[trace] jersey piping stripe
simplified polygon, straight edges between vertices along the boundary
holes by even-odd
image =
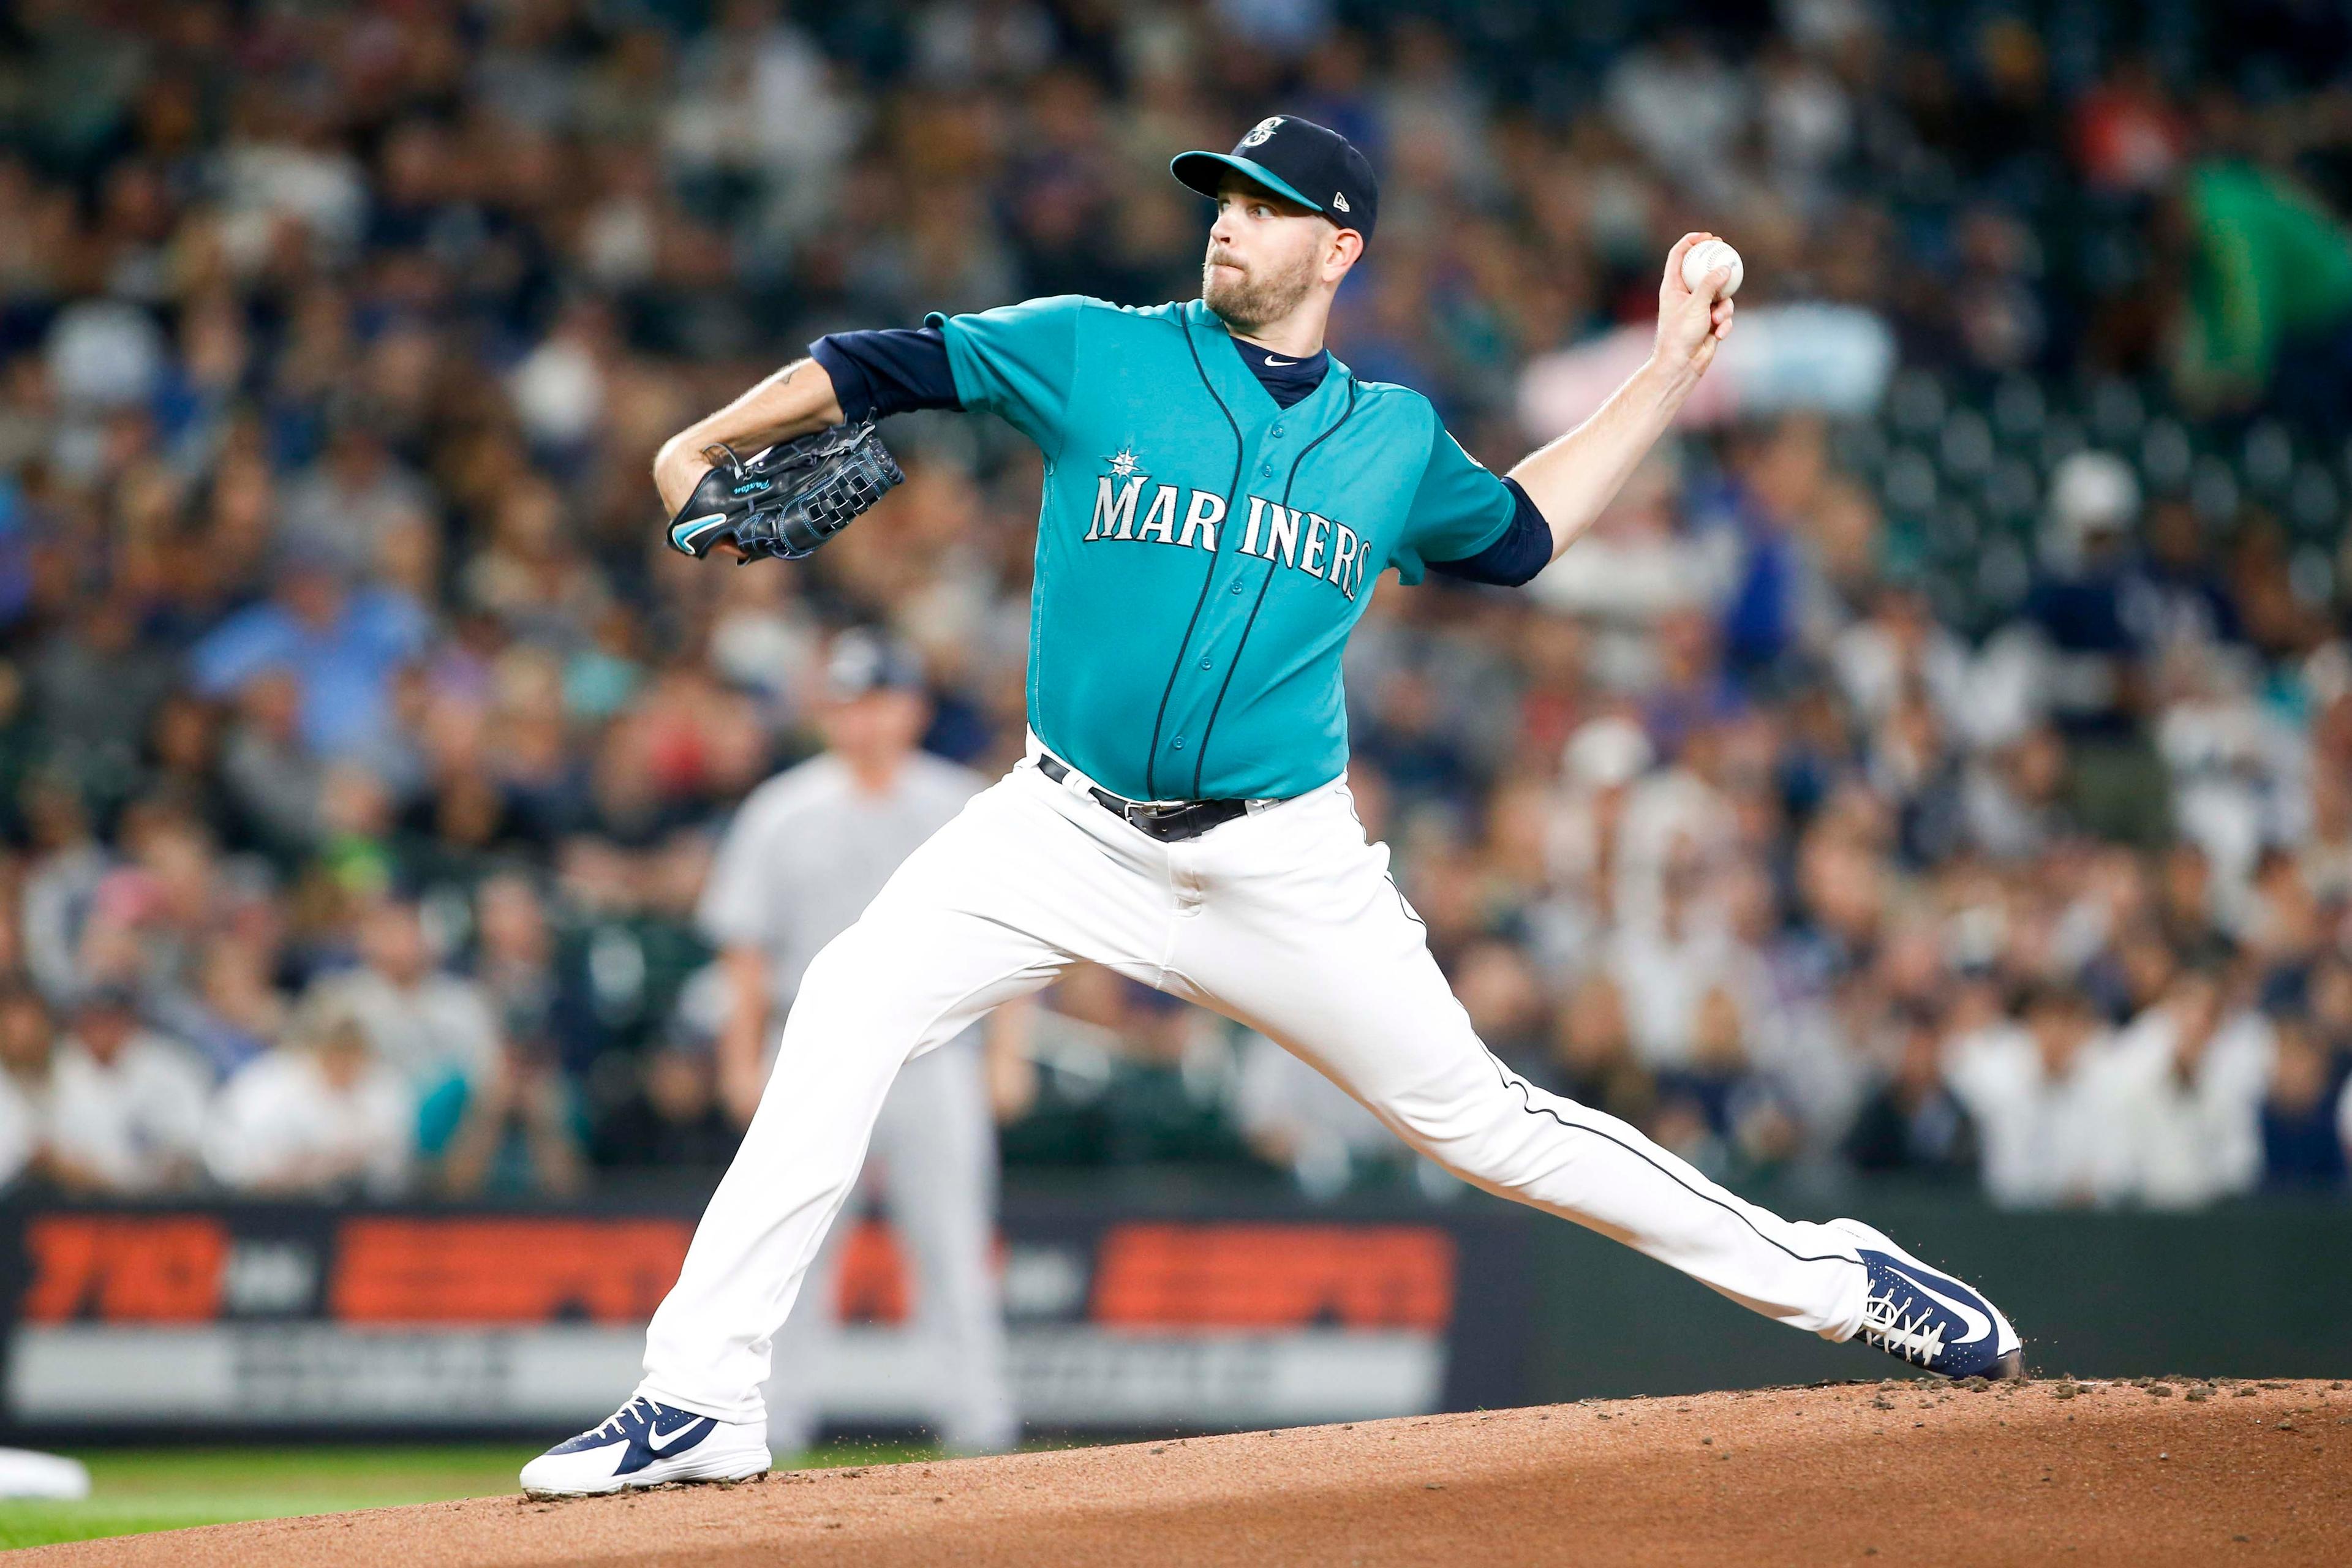
[[[1188,659],[1190,640],[1215,579],[1221,556],[1211,551],[1202,584],[1164,686],[1147,756],[1145,778],[1147,796],[1157,799],[1156,763],[1165,715],[1174,687]],[[1239,483],[1246,459],[1246,447],[1237,420],[1207,375],[1184,312],[1179,310],[1177,321],[1202,384],[1228,422],[1235,442],[1234,470],[1229,488],[1225,518],[1228,533],[1237,502]],[[1193,788],[1196,799],[1201,773],[1196,763]]]
[[[1209,741],[1238,665],[1276,573],[1276,563],[1269,557],[1260,589],[1228,664],[1226,674],[1203,727],[1192,783],[1193,797],[1198,798]],[[1348,382],[1348,404],[1338,420],[1300,450],[1286,476],[1281,503],[1286,510],[1298,468],[1313,450],[1347,423],[1356,410],[1358,384],[1351,375]]]
[[[1763,1231],[1744,1211],[1691,1185],[1672,1171],[1631,1144],[1601,1129],[1568,1120],[1550,1109],[1534,1104],[1529,1086],[1489,1050],[1485,1050],[1504,1085],[1519,1092],[1523,1109],[1528,1114],[1546,1117],[1570,1130],[1583,1131],[1612,1143],[1639,1159],[1691,1194],[1730,1213],[1763,1240],[1799,1263],[1833,1261],[1853,1264],[1857,1260],[1841,1254],[1812,1256],[1800,1253]]]

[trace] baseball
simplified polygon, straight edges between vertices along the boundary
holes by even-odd
[[[1738,250],[1721,239],[1707,239],[1691,247],[1685,255],[1681,271],[1685,286],[1694,291],[1698,290],[1706,274],[1718,268],[1727,268],[1729,274],[1720,297],[1727,299],[1737,294],[1744,279],[1744,266]]]

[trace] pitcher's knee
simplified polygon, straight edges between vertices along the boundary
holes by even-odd
[[[1443,1092],[1425,1092],[1402,1098],[1387,1108],[1395,1130],[1418,1150],[1450,1167],[1494,1146],[1498,1134],[1507,1133],[1525,1114],[1521,1100],[1498,1082],[1479,1083],[1474,1080],[1447,1086]]]
[[[1517,1081],[1496,1079],[1482,1083],[1465,1083],[1457,1091],[1442,1097],[1422,1098],[1391,1108],[1395,1126],[1409,1143],[1454,1174],[1493,1190],[1516,1191],[1539,1182],[1552,1182],[1586,1152],[1570,1113],[1580,1108]]]

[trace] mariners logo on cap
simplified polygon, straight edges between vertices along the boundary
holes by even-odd
[[[1253,147],[1261,144],[1268,140],[1282,122],[1284,116],[1273,116],[1263,120],[1244,137],[1238,144],[1242,147]]]

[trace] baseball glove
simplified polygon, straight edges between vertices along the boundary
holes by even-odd
[[[669,525],[667,539],[672,548],[699,559],[723,544],[734,545],[743,563],[771,556],[793,561],[807,557],[905,479],[901,470],[869,423],[838,426],[772,447],[746,461],[723,444],[703,449],[712,465]]]

